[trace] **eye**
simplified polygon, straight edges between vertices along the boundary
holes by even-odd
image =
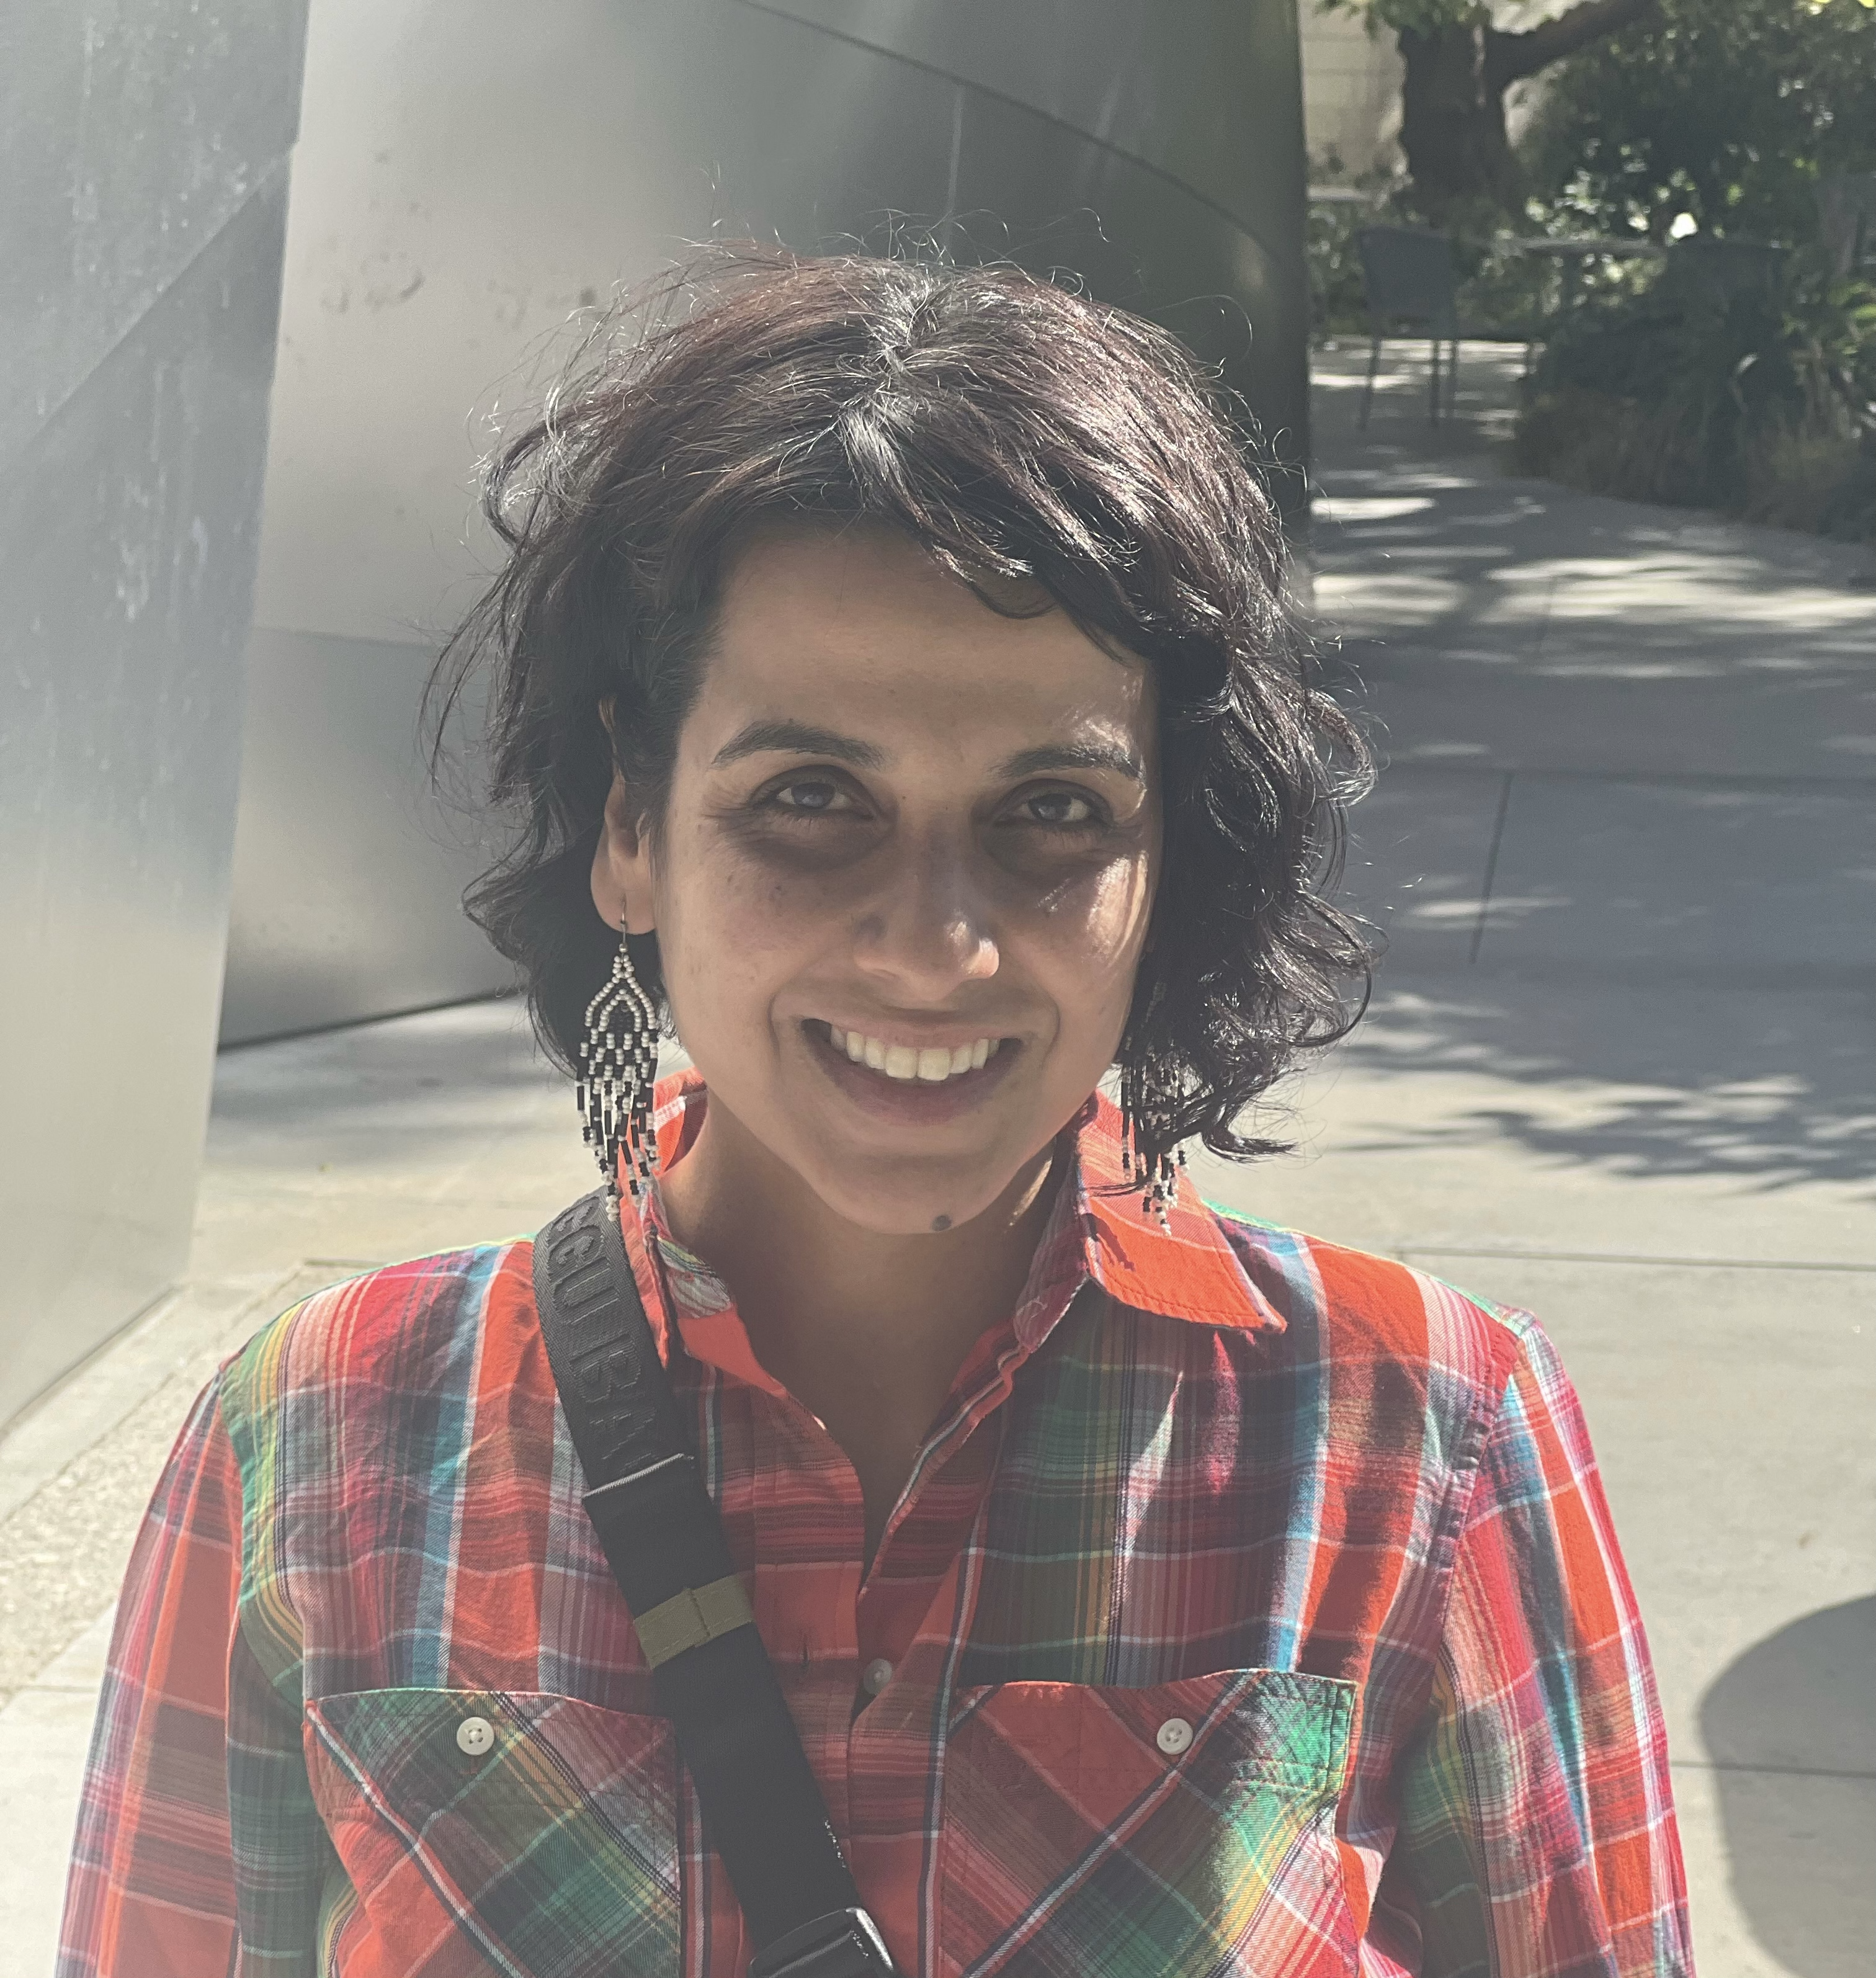
[[[835,778],[819,775],[798,776],[771,788],[763,801],[777,809],[802,817],[852,812],[859,808],[852,794]]]
[[[1100,814],[1093,800],[1084,794],[1069,789],[1039,792],[1022,801],[1019,813],[1024,819],[1051,829],[1069,830],[1084,829],[1100,821]]]

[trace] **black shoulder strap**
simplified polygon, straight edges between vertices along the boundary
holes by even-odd
[[[654,1691],[694,1781],[705,1821],[757,1947],[752,1978],[876,1978],[892,1967],[845,1861],[681,1423],[605,1189],[578,1201],[541,1231],[534,1246],[534,1285],[541,1330],[562,1405],[587,1485],[583,1500],[653,1669]]]

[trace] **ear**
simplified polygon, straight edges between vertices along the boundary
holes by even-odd
[[[617,769],[607,799],[591,872],[591,891],[596,909],[607,925],[638,935],[655,931],[653,872],[647,818]]]

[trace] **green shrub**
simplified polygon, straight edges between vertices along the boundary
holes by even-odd
[[[1755,442],[1748,466],[1747,495],[1741,511],[1748,521],[1855,540],[1876,537],[1876,455],[1841,434],[1778,429],[1766,432]]]
[[[1581,233],[1647,237],[1663,243],[1691,223],[1704,235],[1797,241],[1815,232],[1815,186],[1823,174],[1876,170],[1876,8],[1849,0],[1659,0],[1644,17],[1568,58],[1549,73],[1537,114],[1520,145],[1529,192]]]
[[[1866,281],[1837,278],[1818,250],[1795,252],[1748,279],[1723,280],[1692,256],[1669,264],[1643,293],[1580,309],[1555,329],[1528,386],[1516,442],[1524,468],[1588,488],[1643,500],[1711,507],[1760,519],[1861,538],[1876,528],[1876,291]]]

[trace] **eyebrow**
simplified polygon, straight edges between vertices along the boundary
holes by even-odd
[[[1070,769],[1112,770],[1138,783],[1144,781],[1144,767],[1137,756],[1118,744],[1088,743],[1045,746],[1024,751],[1007,759],[1000,767],[1000,776],[1014,780],[1052,770]]]
[[[823,756],[862,769],[878,769],[886,766],[887,754],[874,745],[821,727],[792,719],[758,720],[744,727],[716,753],[711,766],[723,767],[757,753],[780,752]]]
[[[713,757],[712,768],[724,767],[759,752],[786,752],[821,756],[865,769],[883,769],[890,758],[876,746],[832,730],[791,719],[753,721],[737,733]],[[1143,764],[1133,752],[1117,743],[1048,744],[1021,752],[1007,759],[999,766],[998,776],[1011,781],[1054,770],[1110,770],[1139,783],[1144,781]]]

